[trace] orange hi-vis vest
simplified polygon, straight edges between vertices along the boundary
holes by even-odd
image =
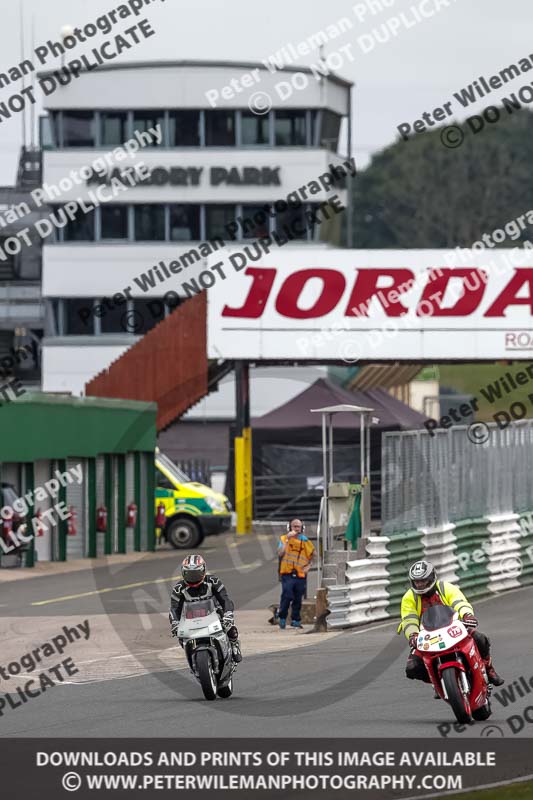
[[[280,538],[281,545],[287,545],[285,553],[281,558],[280,563],[280,575],[289,574],[296,570],[298,577],[305,578],[305,573],[302,568],[308,565],[313,555],[315,549],[313,544],[306,537],[301,534],[297,537],[291,537],[287,542],[287,535],[283,534]]]

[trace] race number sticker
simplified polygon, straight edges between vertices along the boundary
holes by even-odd
[[[462,633],[461,629],[457,626],[453,626],[448,629],[447,628],[447,632],[451,637],[455,638],[460,637]]]

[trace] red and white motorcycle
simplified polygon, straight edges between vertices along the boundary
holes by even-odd
[[[434,688],[440,698],[449,703],[459,723],[472,724],[476,720],[486,720],[491,716],[490,691],[492,687],[489,683],[484,662],[480,655],[476,644],[470,632],[460,620],[458,615],[450,606],[436,605],[427,609],[423,614],[415,652],[424,662]]]

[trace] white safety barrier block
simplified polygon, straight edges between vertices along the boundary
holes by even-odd
[[[490,592],[499,592],[521,586],[519,578],[522,572],[521,547],[520,539],[522,534],[519,522],[519,515],[512,512],[504,514],[486,516],[487,522],[488,538],[483,547],[485,555],[487,569],[490,577],[488,587]]]

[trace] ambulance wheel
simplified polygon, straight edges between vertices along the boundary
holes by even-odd
[[[176,549],[194,549],[203,539],[203,535],[195,522],[184,518],[178,518],[169,523],[166,533],[167,541]]]

